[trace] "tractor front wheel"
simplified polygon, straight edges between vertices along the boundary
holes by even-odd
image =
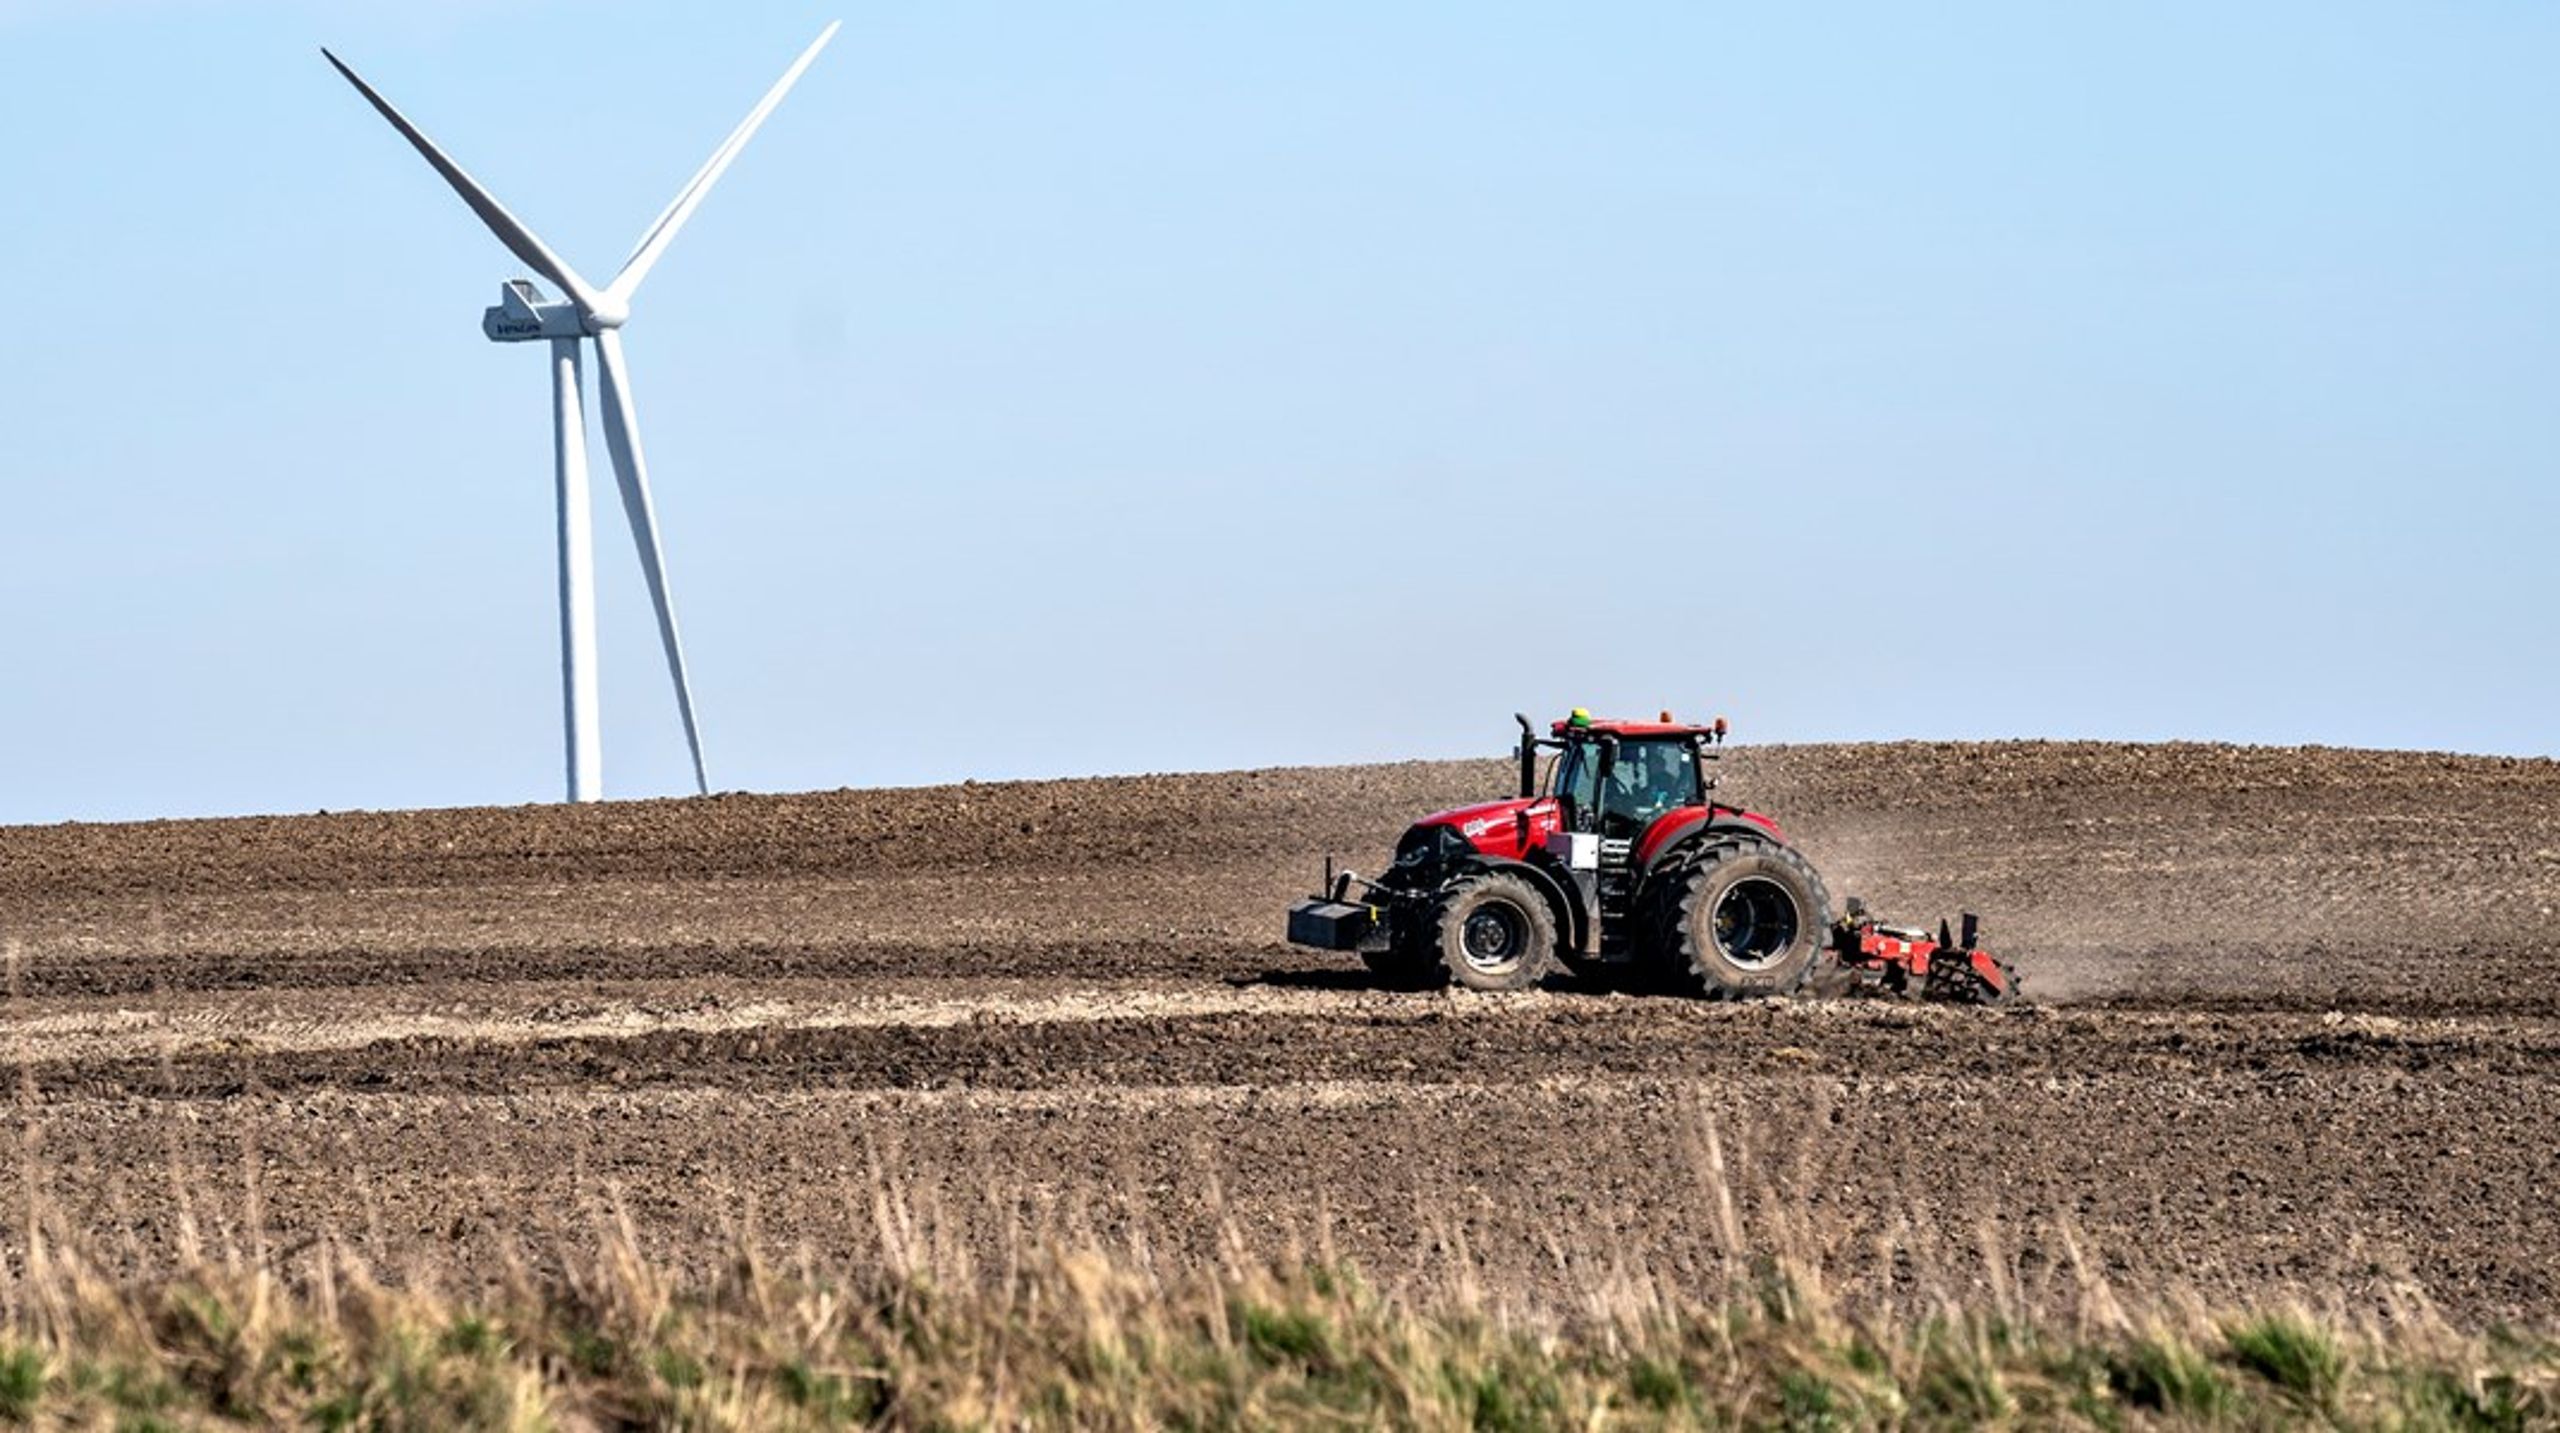
[[[1526,880],[1513,874],[1491,873],[1466,877],[1453,884],[1437,906],[1435,929],[1438,961],[1450,981],[1468,988],[1490,992],[1532,988],[1546,975],[1554,960],[1557,943],[1554,915],[1544,896]]]
[[[1661,941],[1672,968],[1687,975],[1703,993],[1730,999],[1792,995],[1804,984],[1830,940],[1831,913],[1827,893],[1818,875],[1799,853],[1772,842],[1743,837],[1713,845],[1682,867],[1662,874],[1667,918]]]

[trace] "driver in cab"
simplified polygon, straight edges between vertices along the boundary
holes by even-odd
[[[1624,814],[1630,827],[1639,829],[1657,815],[1691,799],[1695,781],[1684,749],[1665,743],[1646,743],[1625,748],[1611,771],[1605,810],[1612,814]]]

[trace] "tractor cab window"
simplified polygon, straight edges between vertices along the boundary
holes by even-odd
[[[1623,743],[1602,797],[1603,835],[1636,835],[1657,816],[1676,807],[1694,803],[1698,789],[1694,753],[1685,742],[1654,740]]]
[[[1568,745],[1554,767],[1550,793],[1561,800],[1569,812],[1577,814],[1590,810],[1596,797],[1597,746],[1576,741]]]
[[[1604,789],[1600,789],[1598,745],[1580,742],[1570,745],[1558,765],[1552,790],[1577,817],[1598,807],[1600,833],[1609,837],[1634,837],[1662,812],[1697,802],[1698,784],[1695,753],[1685,741],[1633,740],[1621,744]]]

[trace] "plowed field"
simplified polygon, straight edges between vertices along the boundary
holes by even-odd
[[[200,1243],[280,1254],[334,1240],[385,1267],[483,1270],[583,1243],[617,1209],[653,1258],[703,1269],[751,1239],[789,1256],[898,1245],[945,1268],[995,1271],[1030,1239],[1099,1239],[1167,1264],[1229,1255],[1349,1259],[1392,1286],[1465,1278],[1521,1302],[1568,1305],[1602,1286],[1688,1287],[1722,1275],[1737,1247],[1784,1246],[1852,1297],[2278,1296],[2549,1324],[2560,1295],[2560,764],[2396,753],[2075,744],[1738,748],[1722,794],[1778,816],[1841,893],[1915,920],[1973,908],[2028,980],[2031,1007],[1993,1012],[1856,1001],[1721,1005],[1563,987],[1511,998],[1374,992],[1342,962],[1279,944],[1280,911],[1332,852],[1370,870],[1411,815],[1503,790],[1501,761],[532,808],[0,830],[0,935],[18,952],[0,1039],[17,1072],[0,1245],[21,1259],[27,1208],[56,1209],[113,1265],[150,1269]]]

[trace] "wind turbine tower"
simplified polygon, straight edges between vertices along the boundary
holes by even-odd
[[[655,263],[745,145],[833,37],[839,26],[832,22],[797,59],[652,223],[610,284],[592,286],[351,68],[324,47],[323,55],[432,166],[512,254],[565,295],[555,300],[528,277],[505,282],[498,306],[484,310],[482,330],[495,343],[550,342],[558,517],[559,590],[568,800],[593,801],[602,795],[593,538],[584,408],[584,346],[593,343],[599,372],[605,441],[655,612],[699,791],[710,790],[702,745],[652,500],[620,330],[630,317],[632,298]]]

